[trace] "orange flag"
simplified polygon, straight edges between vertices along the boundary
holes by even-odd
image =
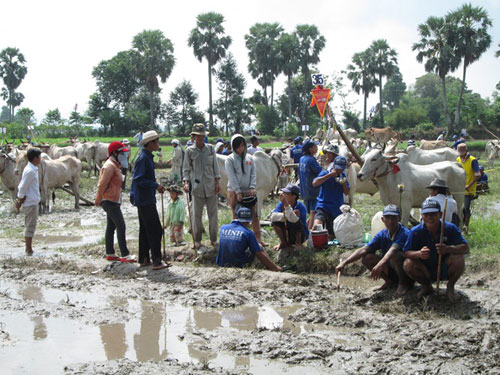
[[[324,89],[321,85],[317,85],[312,91],[312,98],[310,106],[312,106],[316,105],[322,119],[324,116],[324,112],[328,102],[330,98],[330,89]]]

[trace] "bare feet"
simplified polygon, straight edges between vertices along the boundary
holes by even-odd
[[[399,296],[403,296],[407,294],[409,290],[409,285],[403,284],[399,284],[397,289],[396,294]]]
[[[194,245],[191,246],[191,248],[197,250],[201,248],[201,242],[195,242]]]
[[[258,240],[259,245],[262,247],[267,247],[270,245],[266,243],[261,240]]]
[[[385,281],[383,285],[382,285],[378,288],[375,290],[385,290],[390,288],[395,287],[396,284],[394,282],[390,281]]]
[[[455,292],[453,285],[452,287],[447,287],[447,291],[446,293],[447,297],[450,302],[455,302],[457,300],[457,296]]]
[[[423,298],[425,296],[432,294],[433,290],[432,285],[423,285],[421,289],[417,294],[418,299],[419,298]]]

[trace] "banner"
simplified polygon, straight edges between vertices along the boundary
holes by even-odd
[[[330,89],[325,89],[321,86],[319,85],[313,89],[312,92],[312,98],[310,106],[312,107],[312,106],[316,105],[322,119],[324,116],[324,112],[327,105],[328,101],[330,98]]]

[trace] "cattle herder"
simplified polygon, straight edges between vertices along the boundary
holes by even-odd
[[[478,160],[469,153],[466,143],[460,143],[457,147],[457,151],[459,155],[457,158],[457,162],[461,164],[466,173],[466,184],[465,189],[464,210],[464,223],[463,230],[466,235],[468,232],[471,213],[471,205],[472,201],[476,195],[477,182],[481,176]]]

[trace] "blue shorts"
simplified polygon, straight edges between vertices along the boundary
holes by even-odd
[[[308,215],[310,212],[311,211],[315,211],[317,200],[315,197],[314,199],[310,199],[306,200],[303,201],[306,208]]]
[[[437,280],[437,275],[438,263],[432,263],[428,261],[424,261],[422,262],[427,269],[431,277],[431,282],[436,282]],[[444,255],[442,258],[441,266],[441,270],[440,281],[447,280],[448,280],[448,270],[447,263],[448,255]]]

